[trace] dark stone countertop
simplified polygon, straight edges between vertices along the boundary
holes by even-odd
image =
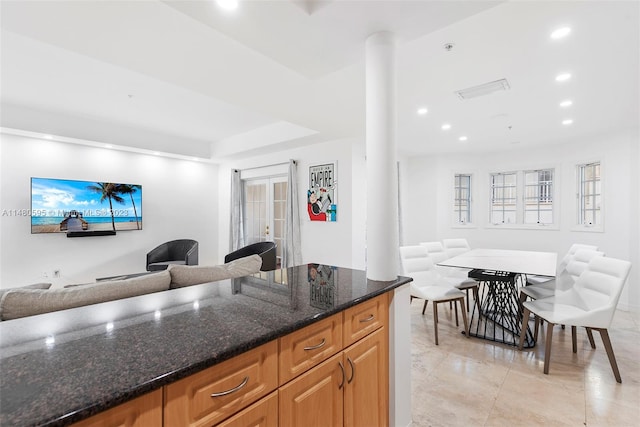
[[[204,284],[20,319],[0,322],[0,426],[62,426],[86,418],[218,363],[366,300],[409,282],[410,278],[398,277],[396,281],[384,282],[367,280],[364,271],[316,265],[313,272],[310,265],[262,273],[262,279],[250,277]],[[289,285],[274,283],[273,277],[288,276]]]

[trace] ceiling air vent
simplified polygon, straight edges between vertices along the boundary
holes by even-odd
[[[460,99],[464,100],[478,97],[490,94],[494,92],[510,89],[510,86],[506,79],[501,79],[499,80],[483,84],[465,89],[461,90],[455,92]]]

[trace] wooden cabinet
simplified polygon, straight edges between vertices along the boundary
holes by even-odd
[[[164,387],[164,426],[211,426],[231,416],[277,388],[278,384],[278,350],[277,340],[268,343],[212,367]]]
[[[214,366],[76,424],[75,427],[144,427],[153,426],[184,427],[216,426],[220,427],[331,426],[388,426],[388,294],[369,300]]]
[[[110,409],[74,424],[73,427],[140,427],[157,426],[162,425],[162,389],[154,391]]]
[[[266,397],[255,403],[244,410],[221,423],[216,427],[275,427],[279,425],[278,418],[278,391],[275,391]]]
[[[343,321],[342,312],[332,316],[280,338],[279,366],[280,370],[280,386],[336,353],[342,350],[342,331]]]
[[[374,426],[388,426],[388,331],[386,327],[388,320],[388,297],[384,295],[348,310],[344,312],[343,327],[345,341],[353,344],[334,356],[280,387],[279,405],[280,425],[285,426]]]
[[[338,427],[343,425],[343,389],[345,380],[343,371],[339,369],[339,365],[343,361],[341,352],[285,385],[279,389],[279,407],[280,425],[285,426],[299,426],[312,427],[331,426]]]
[[[347,347],[370,333],[387,324],[388,320],[388,296],[385,294],[346,309],[344,315],[343,337],[344,337],[343,347]]]
[[[382,427],[388,425],[388,341],[386,328],[381,328],[345,350],[343,354],[346,374],[346,383],[344,387],[344,426],[375,426]]]

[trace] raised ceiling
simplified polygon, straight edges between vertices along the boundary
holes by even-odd
[[[381,30],[397,34],[398,100],[398,145],[400,152],[413,155],[448,152],[491,151],[551,144],[638,126],[639,108],[640,7],[638,2],[594,1],[590,2],[372,1],[242,1],[236,11],[224,11],[211,1],[21,1],[1,1],[1,123],[4,127],[154,151],[219,160],[340,138],[365,135],[364,46],[367,35]],[[454,91],[504,78],[511,89],[462,101]],[[561,40],[550,40],[549,33],[560,26],[572,27],[569,36]],[[553,79],[558,73],[568,71],[573,78],[562,85]],[[557,104],[568,97],[574,104],[565,110]],[[430,112],[417,116],[417,108],[425,106]],[[560,124],[566,117],[574,120],[570,127]],[[450,131],[440,129],[444,122],[451,124]]]

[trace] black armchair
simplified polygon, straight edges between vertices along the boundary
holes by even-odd
[[[224,261],[226,263],[244,257],[256,254],[262,258],[262,265],[260,269],[262,271],[276,270],[276,246],[275,242],[265,241],[251,244],[230,253],[225,256]]]
[[[159,271],[167,269],[169,264],[194,265],[198,265],[198,242],[194,240],[183,239],[166,242],[160,245],[147,254],[147,260],[146,267],[147,271]]]

